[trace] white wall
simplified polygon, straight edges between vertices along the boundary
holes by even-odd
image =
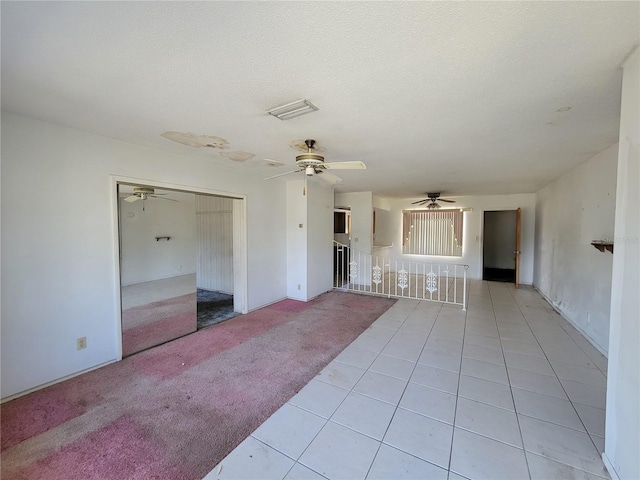
[[[308,226],[307,221],[307,202],[305,180],[296,180],[286,182],[286,237],[287,257],[286,261],[287,269],[287,297],[303,301],[307,301],[307,263],[306,259],[307,251]]]
[[[609,252],[599,252],[590,243],[595,240],[612,239],[614,234],[614,220],[616,188],[617,145],[613,145],[556,180],[536,194],[536,254],[534,284],[544,296],[600,350],[605,354],[608,349],[612,256]]]
[[[308,230],[307,249],[307,298],[311,299],[331,289],[333,285],[333,216],[334,192],[330,185],[319,184],[322,180],[315,179],[308,182],[307,199],[307,207],[308,211],[307,218]]]
[[[145,184],[158,183],[246,196],[248,255],[248,308],[253,309],[286,297],[286,226],[285,191],[281,182],[266,182],[259,176],[222,168],[221,164],[165,153],[2,111],[2,176],[1,329],[2,398],[117,359],[119,342],[119,280],[115,212],[117,198],[111,175],[139,179]],[[87,336],[88,349],[76,351],[76,338]],[[39,300],[34,302],[34,288]]]
[[[201,195],[195,195],[195,209],[197,240],[197,287],[208,290],[223,292],[229,294],[234,294],[233,249],[233,200],[229,198]]]
[[[614,248],[612,274],[608,371],[606,414],[605,452],[602,457],[613,478],[640,479],[640,378],[640,221],[640,52],[637,48],[624,64],[618,161]]]
[[[120,202],[121,268],[121,284],[125,286],[148,281],[196,273],[196,235],[195,194],[172,192],[166,196],[176,202],[151,198],[144,201],[144,212],[141,200],[130,203],[123,200],[129,195],[121,195]],[[171,236],[170,240],[156,241],[156,236]]]
[[[318,179],[310,179],[306,182],[301,180],[287,182],[287,296],[293,299],[307,301],[327,291],[332,289],[333,255],[333,188],[320,184]]]
[[[457,202],[451,207],[460,208],[469,208],[473,210],[464,213],[463,245],[463,257],[448,257],[413,255],[406,255],[402,253],[402,210],[414,209],[415,205],[410,204],[417,199],[389,199],[390,209],[390,226],[392,233],[393,247],[386,249],[386,255],[393,259],[444,264],[449,263],[470,265],[467,274],[468,278],[482,279],[482,233],[484,211],[521,209],[521,241],[520,284],[531,284],[533,279],[534,232],[535,212],[535,194],[519,194],[517,195],[503,195],[450,197]]]

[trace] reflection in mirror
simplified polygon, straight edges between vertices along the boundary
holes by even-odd
[[[119,185],[119,225],[121,270],[122,335],[123,357],[195,331],[197,327],[196,312],[196,257],[197,247],[195,194],[162,190],[139,186]]]

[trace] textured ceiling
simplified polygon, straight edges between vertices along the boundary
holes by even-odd
[[[1,2],[2,108],[118,139],[197,158],[264,177],[286,171],[288,166],[270,167],[264,158],[292,164],[298,151],[289,145],[305,138],[316,139],[327,161],[364,160],[368,170],[335,172],[344,179],[336,191],[371,191],[387,197],[416,197],[427,191],[441,191],[449,195],[516,193],[533,192],[618,140],[621,63],[639,41],[639,2],[631,2],[171,2]],[[283,122],[265,113],[270,108],[305,97],[321,110]],[[226,149],[189,146],[160,136],[166,132],[181,132],[227,140]]]

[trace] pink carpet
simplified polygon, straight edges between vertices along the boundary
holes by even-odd
[[[259,425],[306,384],[332,359],[393,304],[395,300],[331,291],[308,303],[287,300],[200,331],[132,356],[122,361],[6,403],[0,409],[2,442],[1,475],[3,479],[193,479],[200,479]]]

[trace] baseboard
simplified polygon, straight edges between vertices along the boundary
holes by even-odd
[[[605,466],[612,480],[621,480],[617,472],[613,467],[613,465],[606,453],[607,452],[603,452],[602,455],[602,459]]]
[[[45,388],[62,382],[103,367],[118,361],[117,359],[114,359],[95,366],[60,378],[37,386],[20,392],[0,399],[0,403],[4,403]]]
[[[558,314],[573,327],[597,350],[605,357],[608,358],[608,352],[599,345],[578,325],[573,321],[567,317],[561,309],[552,301],[538,288],[537,288],[534,283],[533,287],[549,304],[554,310]]]
[[[247,313],[255,311],[269,306],[284,300],[288,299],[288,297],[283,297],[278,299],[261,305],[254,308],[249,309]]]

